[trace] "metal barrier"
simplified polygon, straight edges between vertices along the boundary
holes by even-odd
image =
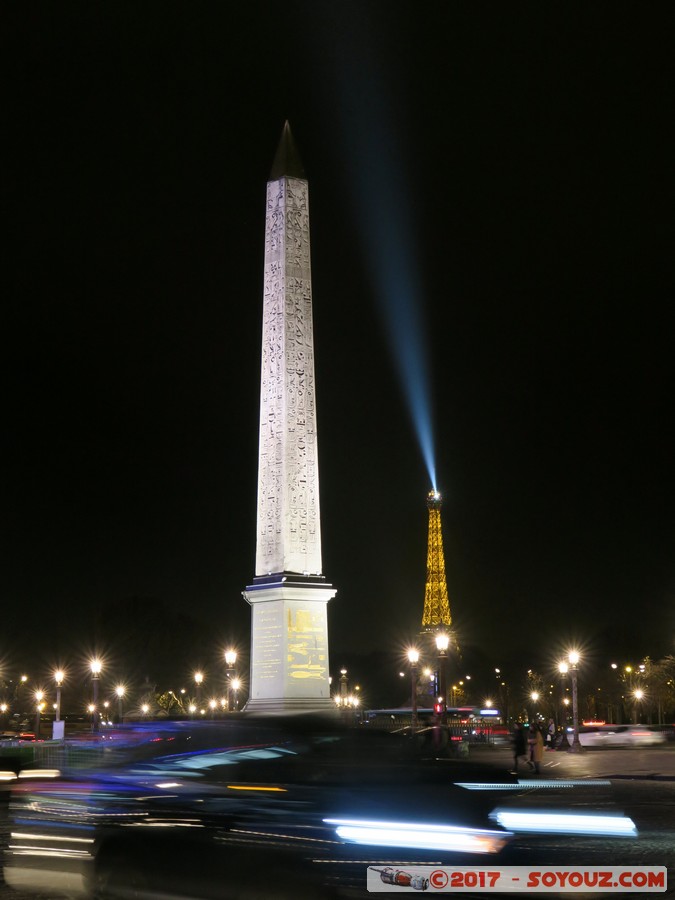
[[[71,769],[85,769],[95,767],[100,764],[108,748],[103,746],[89,747],[84,747],[75,743],[63,742],[47,743],[35,745],[34,750],[34,763],[37,768],[52,768],[64,770]]]
[[[84,769],[96,767],[101,761],[109,748],[103,746],[87,747],[74,742],[70,743],[66,741],[44,742],[7,741],[3,743],[0,753],[0,769],[4,760],[16,767],[23,768],[33,767],[38,768],[66,770],[71,769]]]

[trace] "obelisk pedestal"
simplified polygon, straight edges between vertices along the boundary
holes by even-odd
[[[267,712],[334,709],[330,694],[327,636],[327,602],[337,593],[330,585],[297,576],[288,575],[281,578],[259,579],[243,593],[252,608],[251,687],[246,710]]]

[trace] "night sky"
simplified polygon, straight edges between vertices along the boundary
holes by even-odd
[[[0,178],[7,238],[3,241],[2,616],[0,655],[7,665],[33,665],[90,648],[110,652],[130,598],[150,600],[168,617],[137,623],[150,646],[179,610],[209,626],[200,664],[211,666],[229,641],[248,646],[250,610],[240,594],[254,574],[265,185],[284,121],[289,120],[309,179],[324,575],[339,591],[329,608],[331,668],[374,649],[390,651],[394,670],[402,648],[419,628],[424,603],[429,477],[396,360],[404,353],[391,339],[408,306],[420,321],[419,371],[427,367],[438,486],[442,493],[447,579],[459,644],[490,664],[544,665],[573,642],[600,661],[675,653],[673,369],[674,81],[670,42],[675,15],[663,4],[573,6],[320,2],[44,5],[5,10],[2,168]]]

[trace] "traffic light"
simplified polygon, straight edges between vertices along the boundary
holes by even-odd
[[[434,706],[434,710],[435,714],[439,715],[443,712],[443,707],[442,703],[435,703]]]

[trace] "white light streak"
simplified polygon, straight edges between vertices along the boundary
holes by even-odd
[[[341,839],[358,843],[371,845],[479,853],[495,853],[512,837],[509,833],[441,825],[341,819],[324,819],[324,823],[337,825],[336,832]]]
[[[515,832],[535,832],[565,834],[579,834],[633,837],[637,837],[637,830],[633,821],[628,817],[620,816],[562,813],[543,813],[531,811],[516,811],[497,810],[489,815],[503,827]]]
[[[606,780],[527,780],[520,779],[517,783],[464,783],[456,782],[455,785],[467,790],[486,791],[510,791],[515,790],[519,791],[529,788],[571,788],[585,786],[610,786],[611,782]]]

